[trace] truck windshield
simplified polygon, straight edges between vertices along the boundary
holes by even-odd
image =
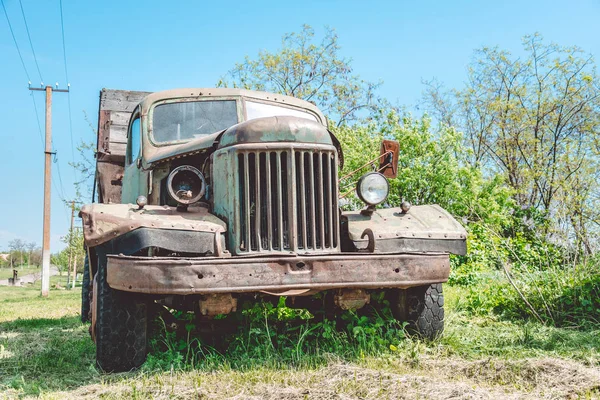
[[[237,109],[235,100],[206,101],[171,103],[155,106],[153,113],[153,137],[155,142],[173,142],[184,141],[214,133],[220,131],[238,123]]]
[[[258,102],[246,101],[246,105],[247,119],[250,120],[264,117],[281,116],[291,116],[309,119],[315,121],[317,121],[316,117],[312,114],[301,110],[277,105],[272,105]]]

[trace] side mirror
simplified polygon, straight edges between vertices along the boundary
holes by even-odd
[[[383,140],[381,145],[380,156],[379,158],[380,162],[378,171],[386,177],[390,179],[396,178],[398,173],[399,142],[391,140]]]

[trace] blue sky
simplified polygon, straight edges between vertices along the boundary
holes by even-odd
[[[466,78],[466,68],[476,47],[497,46],[519,54],[523,35],[539,32],[548,40],[564,45],[577,45],[597,57],[600,53],[600,0],[576,1],[324,1],[272,2],[262,1],[228,2],[147,0],[143,2],[63,0],[67,57],[70,83],[74,142],[95,139],[84,115],[95,126],[97,121],[98,93],[103,88],[157,91],[177,87],[211,87],[235,64],[263,49],[276,50],[284,33],[300,30],[303,23],[313,25],[318,36],[326,25],[335,28],[339,35],[343,55],[352,58],[355,72],[368,80],[384,80],[381,95],[410,107],[417,103],[423,90],[420,80],[434,77],[452,87],[459,86]],[[9,240],[16,237],[42,243],[43,150],[26,76],[19,60],[4,14],[0,8],[0,211],[0,250],[6,249]],[[39,66],[46,84],[58,82],[63,89],[66,85],[62,49],[59,0],[22,0]],[[62,248],[60,238],[68,229],[70,211],[60,201],[73,196],[75,175],[68,163],[73,160],[66,94],[55,94],[54,99],[53,122],[54,146],[58,153],[58,161],[52,169],[57,189],[53,186],[52,205],[52,251]],[[40,81],[29,44],[18,0],[3,0],[34,87]],[[43,93],[35,92],[42,130],[44,126]],[[58,167],[62,178],[62,190],[58,176]]]

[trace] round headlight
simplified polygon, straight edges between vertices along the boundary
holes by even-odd
[[[206,183],[203,174],[195,167],[187,165],[176,167],[169,175],[167,181],[167,187],[169,195],[180,204],[188,205],[196,202],[201,199],[205,192],[206,188]]]
[[[371,172],[362,176],[358,181],[356,190],[359,197],[362,201],[369,205],[376,205],[382,203],[387,198],[389,191],[389,185],[388,181],[381,173],[375,172]]]

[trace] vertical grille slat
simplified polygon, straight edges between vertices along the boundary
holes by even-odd
[[[288,249],[298,249],[298,233],[296,227],[299,223],[298,218],[298,208],[296,207],[297,191],[297,183],[294,185],[296,174],[296,166],[294,156],[294,152],[286,153],[286,162],[287,168],[286,183],[291,190],[285,192],[289,195],[288,196],[286,203],[288,207],[287,229],[288,235]]]
[[[265,155],[266,173],[266,179],[267,188],[266,197],[268,212],[272,212],[272,188],[271,181],[272,179],[270,153],[266,151]],[[268,248],[271,252],[273,249],[273,232],[272,219],[270,215],[267,215],[267,225],[268,235],[267,233],[268,241]]]
[[[296,155],[297,164],[296,166],[297,170],[297,174],[299,186],[299,193],[297,194],[299,201],[299,208],[301,217],[299,223],[301,231],[301,241],[302,245],[301,248],[306,249],[307,247],[307,226],[306,197],[305,179],[304,156],[304,152],[297,152]]]
[[[249,183],[248,158],[248,153],[244,153],[243,157],[244,173],[244,180],[245,184],[244,191],[244,195],[245,203],[244,201],[245,229],[245,246],[248,250],[251,249],[251,227],[250,222],[251,218],[250,211],[250,193],[249,189],[250,185]]]
[[[331,203],[333,219],[334,222],[332,226],[333,236],[333,247],[336,248],[338,247],[339,239],[339,224],[336,222],[339,221],[338,212],[338,200],[339,196],[338,191],[337,169],[337,165],[335,157],[332,157],[330,163],[332,174],[330,181],[332,185],[332,192],[331,190],[332,197],[332,201]]]
[[[315,192],[314,166],[314,158],[312,154],[308,154],[309,163],[310,189],[309,197],[310,201],[311,211],[311,222],[310,226],[312,231],[312,248],[315,249],[317,248],[317,238],[316,219],[315,215],[316,211],[316,207],[315,203],[316,199]]]
[[[261,240],[261,194],[260,187],[261,189],[260,170],[260,153],[254,155],[255,175],[254,174],[255,189],[255,229],[255,235],[256,247],[257,251],[261,251],[262,247]]]
[[[277,185],[277,193],[278,215],[278,249],[283,250],[284,244],[283,223],[284,217],[283,212],[283,208],[282,183],[281,158],[281,153],[277,152],[276,155],[276,163]]]
[[[322,155],[319,151],[316,155],[318,159],[318,166],[317,179],[319,183],[318,187],[319,199],[319,212],[320,236],[320,240],[321,248],[324,249],[326,248],[325,235],[325,212],[326,206],[324,202],[324,176]]]
[[[243,253],[277,251],[293,251],[308,252],[337,250],[339,245],[339,235],[337,179],[337,160],[334,150],[322,150],[296,149],[292,148],[272,150],[240,150],[237,154],[237,163],[239,187],[239,216],[236,220],[239,225],[236,230],[237,252]]]
[[[333,208],[332,210],[333,202],[332,200],[335,195],[332,191],[332,178],[331,159],[327,153],[323,154],[324,164],[328,172],[324,175],[327,185],[327,189],[325,192],[326,196],[326,200],[324,209],[326,210],[328,231],[328,244],[330,248],[334,247],[333,233],[334,229],[333,220]]]

